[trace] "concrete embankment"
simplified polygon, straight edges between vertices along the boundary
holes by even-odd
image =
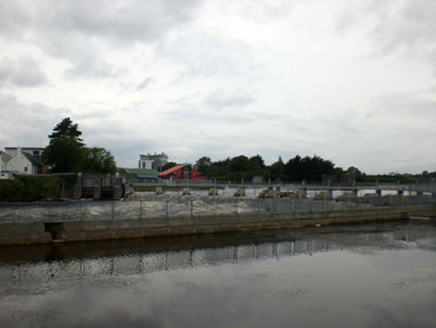
[[[79,221],[16,223],[1,223],[0,228],[0,245],[9,245],[65,242],[120,239],[167,236],[212,233],[255,231],[273,229],[294,229],[311,226],[323,226],[339,224],[354,224],[371,223],[401,220],[405,220],[411,217],[436,217],[436,205],[422,205],[420,206],[394,207],[382,207],[367,209],[359,209],[336,211],[315,211],[280,213],[271,213],[224,215],[194,216],[184,216],[169,218],[156,218],[111,220]]]

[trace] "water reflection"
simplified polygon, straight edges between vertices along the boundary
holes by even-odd
[[[350,326],[356,327],[387,326],[433,326],[436,322],[436,316],[432,310],[436,304],[436,228],[426,224],[407,224],[383,225],[311,229],[294,232],[284,231],[242,235],[218,235],[134,241],[76,244],[51,247],[0,248],[0,326],[9,327],[33,326],[38,327],[68,326],[93,327],[101,326],[112,327],[225,327]]]

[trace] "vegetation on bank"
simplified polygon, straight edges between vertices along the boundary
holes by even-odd
[[[41,201],[46,199],[59,197],[60,192],[63,183],[63,179],[57,179],[49,177],[43,177],[27,176],[21,175],[12,180],[0,180],[0,201],[13,202],[18,202]]]

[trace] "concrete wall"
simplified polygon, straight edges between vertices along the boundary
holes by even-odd
[[[315,211],[283,213],[264,213],[257,215],[248,214],[201,216],[186,216],[182,217],[117,220],[79,221],[19,223],[4,223],[0,225],[0,245],[83,241],[168,236],[190,234],[253,231],[273,229],[293,229],[310,226],[318,226],[322,225],[367,223],[406,219],[412,215],[431,215],[436,216],[436,207],[432,205],[427,206],[405,207],[384,207],[368,209],[362,209],[343,211]]]

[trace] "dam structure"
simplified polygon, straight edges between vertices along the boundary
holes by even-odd
[[[213,196],[197,195],[185,191],[182,195],[178,193],[154,194],[134,194],[120,201],[96,201],[84,199],[69,202],[5,203],[0,204],[0,245],[47,243],[57,243],[98,240],[154,237],[213,233],[257,231],[279,229],[294,229],[311,226],[315,227],[342,224],[368,223],[419,218],[436,218],[436,204],[433,189],[426,190],[409,188],[405,193],[396,192],[383,196],[375,188],[373,195],[357,196],[359,192],[336,195],[324,186],[317,187],[316,194],[309,195],[315,187],[299,186],[298,190],[286,189],[282,187],[269,187],[252,196],[245,196],[248,191],[244,188],[232,188],[230,196],[227,189],[227,195],[212,192]],[[300,188],[307,188],[306,193]]]

